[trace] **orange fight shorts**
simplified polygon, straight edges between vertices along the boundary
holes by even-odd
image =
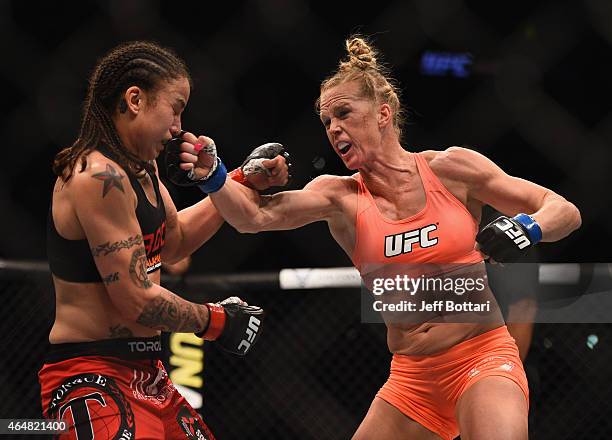
[[[481,379],[490,376],[503,376],[515,382],[522,390],[529,403],[529,393],[527,380],[515,341],[508,332],[505,325],[460,343],[441,353],[425,356],[413,356],[394,354],[392,359],[390,377],[376,395],[395,407],[409,417],[446,440],[451,440],[460,434],[455,414],[455,406],[460,396],[472,385]]]
[[[161,342],[159,338],[130,338],[78,343],[52,344],[39,375],[43,412],[45,419],[64,420],[69,428],[68,432],[60,435],[59,439],[119,439],[123,440],[146,439],[183,439],[214,440],[213,435],[197,413],[175,388],[168,376],[161,361]]]

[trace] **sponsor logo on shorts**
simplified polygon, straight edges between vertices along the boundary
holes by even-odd
[[[169,399],[171,394],[175,391],[173,384],[168,380],[168,376],[166,372],[163,368],[158,368],[154,380],[152,374],[141,370],[133,369],[133,375],[129,385],[133,395],[136,399],[143,400],[147,400],[159,405]]]
[[[183,430],[187,436],[188,439],[199,440],[215,440],[215,438],[205,425],[202,424],[200,419],[192,414],[186,406],[183,406],[178,412],[177,417],[177,421],[179,425]]]
[[[128,345],[132,353],[137,352],[161,352],[161,341],[158,340],[154,341],[131,341],[127,342]]]
[[[118,419],[118,423],[113,423],[113,432],[108,432],[108,423],[105,427],[105,438],[120,440],[130,440],[134,438],[135,432],[135,422],[132,408],[121,390],[112,378],[96,373],[84,373],[67,379],[51,393],[52,397],[46,412],[46,417],[52,419],[62,419],[68,422],[70,429],[74,431],[79,440],[93,440],[95,434],[92,419],[94,415],[98,418],[104,415]]]
[[[512,371],[516,365],[513,361],[501,356],[492,356],[484,359],[478,362],[477,365],[468,372],[467,375],[470,378],[474,377],[479,374],[483,371],[487,371],[500,370],[508,372]]]

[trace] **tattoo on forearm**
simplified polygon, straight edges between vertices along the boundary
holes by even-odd
[[[146,252],[144,247],[140,247],[135,249],[132,255],[129,270],[130,276],[135,285],[147,289],[152,287],[153,283],[149,279],[147,273],[147,265]]]
[[[105,256],[111,253],[119,251],[123,249],[128,249],[134,246],[139,245],[143,243],[143,239],[141,235],[135,235],[137,236],[130,237],[126,240],[123,240],[112,243],[108,242],[99,245],[94,248],[91,248],[92,255],[95,257],[101,256]]]
[[[132,331],[127,327],[120,325],[115,325],[117,326],[112,326],[108,329],[110,330],[109,337],[112,338],[125,338],[132,337],[134,336]]]
[[[119,281],[119,273],[117,272],[110,274],[102,279],[103,283],[107,285],[111,284],[111,283]]]
[[[191,303],[177,296],[162,292],[156,297],[148,302],[145,306],[137,321],[140,324],[165,331],[186,332],[197,332],[203,329],[207,320],[207,316],[206,307]]]
[[[123,185],[120,180],[126,177],[117,172],[115,168],[107,163],[105,171],[92,175],[93,178],[100,180],[104,182],[102,197],[103,197],[114,187],[124,193]]]

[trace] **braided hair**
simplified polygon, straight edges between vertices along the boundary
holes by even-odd
[[[153,169],[152,164],[142,160],[123,146],[111,117],[118,111],[126,112],[126,103],[122,96],[130,86],[137,86],[144,90],[154,94],[160,86],[161,82],[183,78],[187,78],[191,87],[192,81],[185,63],[172,50],[147,41],[135,41],[119,45],[99,60],[90,78],[87,94],[83,108],[81,125],[78,137],[71,146],[63,149],[55,157],[52,171],[66,183],[72,176],[76,163],[80,160],[81,172],[87,167],[87,155],[101,147],[106,148],[117,162],[125,171],[137,176],[146,170],[150,173]]]
[[[345,44],[348,54],[348,58],[340,62],[337,71],[323,81],[320,87],[320,94],[329,89],[344,83],[356,80],[360,82],[362,96],[366,97],[377,103],[385,103],[389,105],[393,113],[393,125],[397,135],[401,139],[405,122],[405,112],[400,103],[400,90],[384,66],[379,63],[377,59],[378,53],[364,37],[354,35],[345,40]],[[320,110],[320,96],[316,101],[315,106],[317,114]]]

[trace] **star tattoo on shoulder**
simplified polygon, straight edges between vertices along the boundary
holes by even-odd
[[[124,192],[123,186],[121,180],[126,177],[117,172],[115,168],[111,165],[107,163],[105,172],[97,173],[91,176],[94,178],[100,180],[104,182],[102,198],[114,187],[118,189],[122,192]]]

